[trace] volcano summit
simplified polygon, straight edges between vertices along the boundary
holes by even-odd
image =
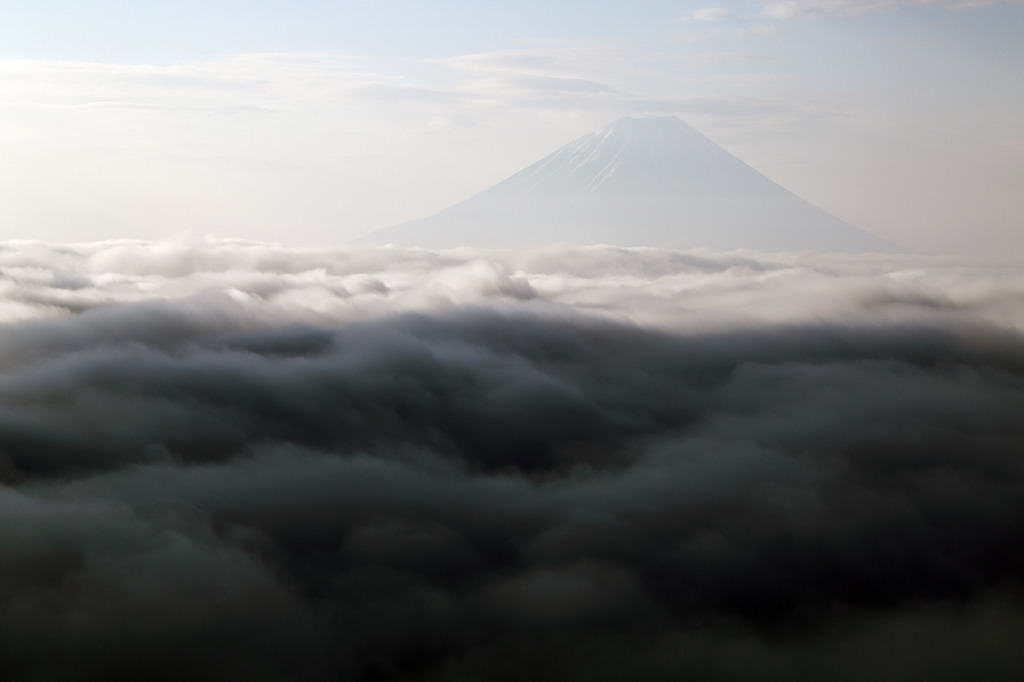
[[[676,117],[626,117],[569,144],[496,185],[433,216],[378,230],[359,241],[436,248],[463,246],[492,247],[531,247],[557,243],[728,249],[744,248],[767,251],[899,252],[903,249],[853,226],[804,201],[738,159]]]

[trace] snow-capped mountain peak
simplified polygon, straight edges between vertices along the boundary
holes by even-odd
[[[568,144],[494,186],[431,217],[380,230],[361,241],[439,247],[461,246],[537,246],[557,242],[678,247],[745,248],[763,250],[900,251],[896,246],[852,226],[796,197],[675,117],[626,117]]]

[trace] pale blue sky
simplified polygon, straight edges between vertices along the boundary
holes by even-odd
[[[581,1],[498,3],[438,0],[432,2],[384,0],[373,2],[286,1],[282,0],[236,1],[125,2],[120,0],[82,2],[38,0],[2,9],[5,27],[2,35],[4,56],[168,62],[224,52],[334,52],[434,57],[491,49],[499,42],[526,37],[604,38],[650,40],[678,20],[685,3],[649,0],[638,8],[622,2]],[[756,10],[757,3],[737,3]]]
[[[480,190],[580,135],[625,114],[673,112],[775,180],[846,220],[914,249],[944,253],[1024,253],[1024,43],[1024,3],[947,0],[777,0],[724,3],[702,2],[528,2],[493,4],[461,2],[63,2],[0,2],[0,200],[8,208],[0,222],[0,238],[32,237],[62,241],[130,237],[157,238],[186,230],[293,243],[337,244],[393,222],[426,215]]]

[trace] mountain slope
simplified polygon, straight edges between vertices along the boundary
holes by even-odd
[[[579,244],[603,243],[630,246],[741,248],[774,251],[805,250],[853,252],[894,252],[902,249],[838,219],[788,192],[675,117],[624,118],[569,144],[496,185],[433,216],[379,230],[359,241],[425,247],[481,246],[486,247],[528,247],[560,242]]]

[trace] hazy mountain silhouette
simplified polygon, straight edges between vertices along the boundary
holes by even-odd
[[[773,251],[899,252],[903,249],[840,220],[787,191],[675,117],[625,118],[576,140],[494,186],[435,215],[375,231],[360,242],[443,248],[459,246],[526,247],[555,243],[592,244],[599,243],[629,246],[740,248]]]

